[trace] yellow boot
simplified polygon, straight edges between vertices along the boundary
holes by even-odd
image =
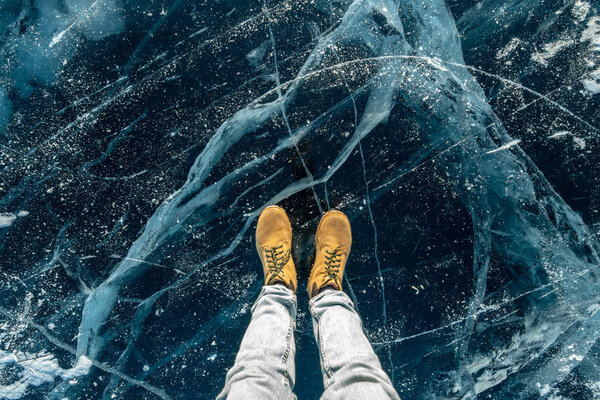
[[[311,272],[308,284],[308,292],[309,298],[316,296],[323,287],[330,286],[338,290],[342,290],[342,281],[345,267],[351,248],[352,239],[350,222],[345,214],[340,211],[333,210],[326,213],[322,218],[317,229],[315,240],[315,262]]]
[[[256,230],[256,247],[263,266],[263,270],[265,278],[265,285],[271,285],[278,282],[282,283],[296,293],[297,279],[295,266],[291,254],[292,231],[290,222],[284,210],[277,206],[270,206],[265,208],[259,217]]]

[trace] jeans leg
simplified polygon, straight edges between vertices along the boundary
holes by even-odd
[[[310,302],[314,333],[320,352],[321,365],[325,390],[321,399],[325,400],[374,399],[387,399],[400,400],[389,378],[382,368],[378,358],[374,352],[370,343],[364,333],[361,320],[351,300],[345,293],[335,290],[326,290],[313,298]]]
[[[294,333],[296,321],[296,310],[297,304],[296,295],[286,287],[280,285],[264,286],[259,296],[252,308],[252,318],[243,338],[234,365],[227,374],[224,388],[216,399],[241,400],[256,400],[261,399],[285,400],[294,398],[293,391],[295,380],[295,349]]]

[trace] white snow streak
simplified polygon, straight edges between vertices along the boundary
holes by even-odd
[[[486,154],[491,154],[500,151],[508,149],[520,143],[521,141],[520,139],[516,139],[511,141],[510,142],[499,147],[490,151],[486,152]]]

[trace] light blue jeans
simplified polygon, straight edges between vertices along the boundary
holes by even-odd
[[[282,285],[264,286],[253,307],[251,321],[243,339],[233,367],[228,372],[224,388],[216,399],[241,400],[280,400],[295,399],[293,392],[295,380],[295,342],[294,337],[297,301],[294,293]],[[314,333],[320,352],[321,367],[325,391],[320,399],[361,400],[400,399],[364,333],[361,320],[348,296],[341,291],[327,290],[314,297],[310,302]]]

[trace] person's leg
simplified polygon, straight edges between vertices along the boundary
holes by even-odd
[[[295,379],[295,349],[294,333],[296,321],[296,296],[293,291],[281,285],[264,286],[252,309],[252,318],[243,339],[233,367],[228,372],[224,388],[217,398],[218,400],[225,399],[255,400],[262,399],[285,400],[294,398],[293,391]]]
[[[265,285],[252,308],[252,318],[243,339],[233,367],[227,374],[224,388],[216,399],[264,400],[286,400],[295,398],[292,391],[295,383],[295,345],[294,336],[297,301],[295,293],[297,288],[297,279],[295,266],[291,254],[292,232],[290,221],[282,207],[270,206],[264,209],[258,220],[256,230],[256,246],[263,268]]]
[[[319,349],[325,389],[322,399],[361,400],[400,399],[390,380],[382,368],[379,361],[362,329],[362,322],[350,298],[342,292],[342,280],[352,243],[351,224],[346,215],[339,210],[331,210],[322,217],[315,235],[315,260],[307,285],[313,322],[314,333]]]
[[[346,400],[359,399],[379,400],[384,399],[400,399],[386,373],[382,369],[381,364],[363,330],[361,320],[350,299],[342,290],[324,290],[310,300],[310,308],[313,319],[313,325],[314,333],[320,352],[321,365],[325,390],[321,399],[327,400],[334,399]]]

